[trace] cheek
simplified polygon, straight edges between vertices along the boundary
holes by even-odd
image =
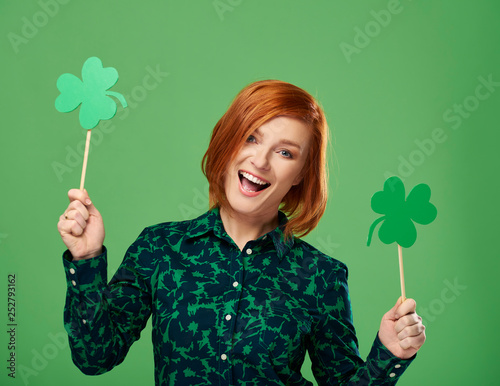
[[[286,176],[291,185],[295,185],[298,181],[300,181],[302,174],[303,165],[293,165],[296,166],[287,171]]]
[[[282,193],[286,194],[294,184],[295,180],[297,176],[296,173],[285,173],[287,174],[282,174],[280,177],[281,182],[280,185],[280,191],[282,191]]]
[[[227,170],[223,177],[223,179],[221,182],[221,186],[223,186],[225,190],[226,189],[232,184],[234,183],[234,179],[230,178],[230,174],[233,174],[228,172]]]

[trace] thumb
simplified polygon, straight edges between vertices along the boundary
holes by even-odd
[[[84,189],[85,196],[84,201],[83,201],[88,210],[90,215],[95,215],[100,216],[100,214],[99,212],[94,205],[93,202],[90,198],[86,189]]]
[[[384,315],[384,319],[386,319],[395,320],[399,318],[399,315],[396,314],[396,312],[399,307],[403,302],[402,297],[400,296],[397,301],[395,305]]]

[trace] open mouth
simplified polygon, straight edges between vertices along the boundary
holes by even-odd
[[[239,170],[238,174],[240,181],[241,187],[246,191],[252,193],[258,192],[268,188],[271,184],[247,172]]]

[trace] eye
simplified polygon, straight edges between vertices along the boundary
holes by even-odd
[[[252,143],[256,142],[256,138],[252,135],[251,135],[247,138],[246,142]]]
[[[288,158],[293,158],[293,156],[289,151],[285,150],[280,150],[279,152],[283,157]]]

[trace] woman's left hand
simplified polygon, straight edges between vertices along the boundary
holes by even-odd
[[[403,303],[401,296],[394,307],[383,316],[378,334],[380,340],[384,346],[388,349],[396,356],[402,359],[407,359],[412,357],[420,348],[424,343],[426,338],[425,333],[425,327],[422,323],[422,318],[416,314],[416,302],[412,299],[406,299]]]

